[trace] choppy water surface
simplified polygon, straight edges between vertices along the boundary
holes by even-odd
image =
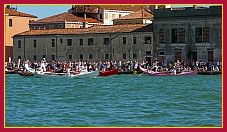
[[[14,75],[6,75],[6,86],[5,90],[6,100],[6,126],[80,126],[100,126],[104,127],[145,126],[155,127],[159,126],[163,127],[168,126],[222,126],[222,79],[221,75],[207,76],[199,75],[195,76],[159,77],[154,77],[143,75],[119,75],[108,77],[86,78],[51,77],[47,76],[41,77],[23,77],[16,74]]]

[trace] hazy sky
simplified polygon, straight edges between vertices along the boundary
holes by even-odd
[[[54,15],[61,13],[66,12],[71,8],[71,5],[17,5],[17,11],[26,13],[37,16],[38,18],[39,19]],[[16,7],[14,4],[13,7]]]

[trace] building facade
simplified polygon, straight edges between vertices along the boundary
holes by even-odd
[[[101,22],[97,20],[87,16],[88,17],[84,17],[84,15],[80,14],[75,14],[67,12],[64,13],[62,13],[55,15],[51,16],[41,19],[40,19],[36,21],[30,21],[29,26],[29,27],[31,30],[35,30],[56,29],[75,28],[87,28],[95,25],[99,25],[102,24]]]
[[[177,60],[181,60],[190,62],[195,61],[211,62],[216,61],[222,61],[222,6],[212,6],[208,8],[189,7],[175,10],[171,9],[162,9],[154,10],[153,32],[154,36],[154,59],[161,61],[167,60],[169,62],[173,62]]]
[[[123,25],[101,26],[96,26],[88,28],[72,29],[56,29],[36,30],[32,30],[21,33],[14,36],[14,61],[21,59],[22,61],[27,59],[31,61],[39,61],[43,58],[46,58],[47,61],[73,61],[84,60],[93,62],[96,61],[110,60],[133,61],[142,61],[146,60],[151,62],[153,53],[153,43],[152,25],[137,24],[131,25],[133,24],[128,25]]]
[[[16,11],[15,9],[7,8],[5,8],[5,61],[8,61],[8,58],[11,57],[12,59],[13,55],[13,39],[12,37],[16,34],[29,30],[29,26],[28,25],[29,21],[32,21],[37,19],[37,17],[32,15]]]
[[[68,11],[75,14],[85,14],[89,16],[102,22],[104,26],[105,25],[113,25],[113,20],[116,19],[121,18],[128,15],[132,13],[134,13],[142,9],[149,9],[150,7],[151,6],[139,5],[90,5],[80,6],[76,5],[71,7],[73,8]]]
[[[153,16],[152,12],[149,11],[145,9],[141,9],[135,12],[133,12],[128,15],[118,18],[114,19],[113,22],[114,25],[127,24],[151,24],[153,20]]]

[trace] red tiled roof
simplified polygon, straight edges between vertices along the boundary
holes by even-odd
[[[16,11],[12,9],[6,8],[5,9],[5,14],[8,14],[10,16],[15,16],[28,17],[36,18],[38,17],[30,14],[29,14],[21,12]]]
[[[86,22],[84,21],[91,23],[101,23],[97,20],[92,18],[87,17],[86,19],[86,21],[83,17],[75,15],[71,13],[67,12],[59,14],[52,16],[48,17],[35,21],[34,21],[29,24],[38,23],[42,23],[57,22],[66,22],[64,21],[71,22]]]
[[[22,36],[31,36],[48,35],[73,35],[88,34],[105,33],[118,33],[135,32],[152,32],[152,25],[148,25],[146,26],[143,24],[133,24],[135,25],[130,24],[126,25],[126,24],[124,25],[120,25],[102,26],[96,26],[88,28],[80,28],[62,29],[55,29],[37,30],[31,30],[17,34],[13,37]]]
[[[131,19],[139,19],[137,18],[141,19],[143,18],[146,19],[152,19],[153,17],[152,13],[149,12],[143,9],[140,10],[136,12],[131,13],[128,15],[115,19],[116,20]]]

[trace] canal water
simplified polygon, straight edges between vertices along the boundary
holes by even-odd
[[[222,127],[222,79],[221,75],[205,76],[207,75],[187,76],[153,77],[145,75],[118,75],[107,77],[84,78],[52,77],[48,76],[38,77],[23,77],[16,74],[6,75],[5,93],[6,105],[6,119],[5,121],[6,127],[97,127],[95,126],[104,127],[177,127],[181,126],[188,127]]]

